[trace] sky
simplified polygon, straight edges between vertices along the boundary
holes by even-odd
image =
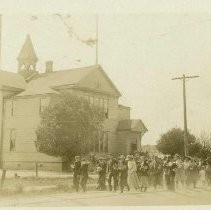
[[[211,117],[211,83],[211,15],[204,13],[187,13],[116,14],[99,14],[99,63],[104,69],[121,93],[120,104],[126,105],[131,107],[131,118],[136,119],[141,119],[149,130],[143,137],[143,144],[155,144],[161,135],[173,127],[183,128],[183,114],[182,81],[178,80],[170,80],[174,77],[179,77],[184,74],[188,75],[199,75],[199,78],[193,79],[187,81],[187,107],[188,127],[189,131],[197,136],[203,131],[210,133]],[[81,15],[61,14],[77,35],[80,40],[69,34],[67,28],[58,16],[50,14],[45,15],[13,15],[3,15],[2,22],[2,46],[1,69],[8,71],[17,72],[17,63],[16,58],[23,44],[27,34],[30,34],[39,61],[37,67],[40,72],[44,72],[46,60],[53,60],[55,70],[66,69],[77,67],[87,66],[95,64],[95,47],[91,47],[79,41],[96,37],[96,16],[91,14]]]

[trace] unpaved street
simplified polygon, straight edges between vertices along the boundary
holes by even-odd
[[[159,190],[155,192],[152,188],[147,193],[137,192],[126,192],[122,194],[118,192],[100,192],[72,193],[52,194],[48,195],[24,196],[17,196],[4,198],[0,198],[0,206],[34,206],[40,207],[47,206],[129,206],[152,205],[211,205],[211,187],[202,189],[202,188],[193,189],[179,190],[175,192],[170,192],[166,190]]]

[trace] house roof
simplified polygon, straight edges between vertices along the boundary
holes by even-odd
[[[41,74],[33,79],[29,82],[28,81],[27,85],[24,91],[16,96],[24,96],[40,94],[57,93],[54,88],[63,86],[72,85],[76,85],[89,74],[93,71],[101,69],[102,68],[97,65],[93,66],[86,67],[66,70],[54,71],[49,73],[45,73]],[[109,81],[113,86],[117,90],[113,83],[112,83],[110,79]]]
[[[124,131],[128,130],[134,132],[146,132],[147,130],[147,129],[143,123],[140,119],[135,120],[133,119],[126,119],[128,120],[123,120],[119,122],[117,129],[119,131]]]
[[[120,105],[118,105],[120,109],[132,109],[130,107],[119,104]]]
[[[37,62],[38,60],[38,59],[35,52],[31,39],[29,35],[27,35],[26,39],[20,52],[17,58],[18,61],[28,61]]]
[[[0,85],[1,89],[3,87],[7,87],[21,89],[25,89],[26,83],[23,77],[20,75],[16,73],[5,71],[0,70]]]

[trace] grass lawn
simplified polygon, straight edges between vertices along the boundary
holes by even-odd
[[[5,196],[13,194],[21,194],[42,193],[48,193],[53,192],[51,193],[60,192],[73,192],[74,190],[72,186],[73,181],[72,177],[60,178],[48,178],[24,177],[22,178],[7,178],[5,179],[3,187],[0,192],[0,195]],[[88,181],[87,182],[87,190],[95,189],[95,188],[97,184],[97,179],[95,178],[89,177]]]

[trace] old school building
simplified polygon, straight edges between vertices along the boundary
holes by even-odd
[[[36,64],[38,61],[30,36],[28,35],[17,59],[18,63],[18,68],[17,73],[8,72],[0,70],[0,155],[1,167],[6,168],[29,169],[34,169],[34,162],[39,162],[43,169],[54,170],[62,170],[62,159],[50,156],[37,152],[35,144],[36,140],[36,136],[35,131],[40,121],[40,113],[48,104],[52,95],[61,93],[63,91],[68,91],[72,93],[85,98],[91,103],[103,107],[105,113],[106,119],[104,123],[104,131],[102,137],[95,143],[94,152],[106,153],[108,152],[120,154],[127,154],[141,149],[141,139],[147,129],[140,119],[136,120],[130,119],[130,108],[119,104],[118,101],[121,95],[119,91],[107,75],[101,66],[97,65],[74,69],[60,70],[53,70],[53,62],[50,61],[46,62],[46,68],[45,73],[39,73],[36,68]]]

